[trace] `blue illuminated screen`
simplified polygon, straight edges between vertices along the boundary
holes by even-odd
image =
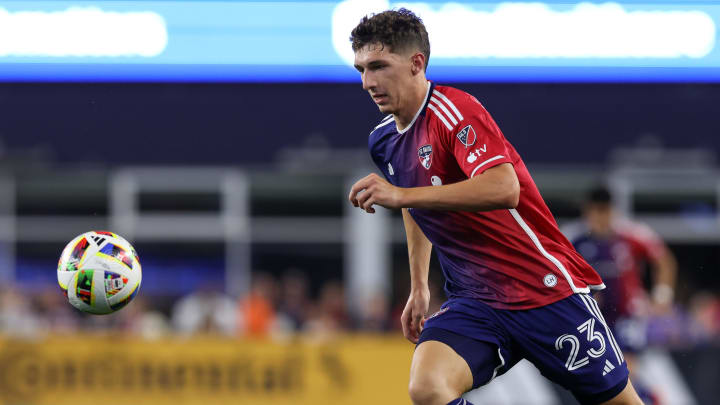
[[[720,82],[720,52],[717,45],[720,3],[707,1],[518,1],[498,2],[436,1],[397,3],[384,0],[304,1],[0,1],[0,81],[120,81],[357,82],[360,76],[354,69],[348,34],[363,15],[403,5],[415,11],[427,25],[432,49],[427,76],[442,82],[465,81],[693,81]]]

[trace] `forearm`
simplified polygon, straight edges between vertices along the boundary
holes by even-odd
[[[408,252],[411,282],[411,291],[428,289],[429,262],[432,248],[432,244],[422,232],[409,213],[407,209],[403,208],[402,212],[407,238]]]
[[[674,286],[676,277],[677,270],[677,266],[676,261],[673,255],[668,251],[664,255],[660,257],[656,264],[657,273],[655,279],[655,284],[664,284],[670,286]]]
[[[438,210],[474,211],[486,211],[498,209],[514,208],[518,204],[520,186],[512,165],[506,163],[472,178],[452,184],[440,186],[419,187],[402,189],[401,203],[402,207]]]
[[[659,303],[665,303],[672,302],[674,295],[674,290],[677,272],[677,266],[675,258],[670,251],[666,251],[666,253],[653,262],[654,274],[654,280],[652,294],[653,300]]]

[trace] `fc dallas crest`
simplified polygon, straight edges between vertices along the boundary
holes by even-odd
[[[418,151],[418,155],[420,162],[425,169],[429,169],[431,165],[432,149],[431,145],[427,145],[421,146]]]

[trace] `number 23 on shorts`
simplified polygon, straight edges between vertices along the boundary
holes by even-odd
[[[565,364],[565,368],[571,371],[581,368],[589,364],[591,358],[598,358],[604,355],[606,351],[606,340],[600,331],[595,330],[596,322],[595,318],[590,318],[577,327],[580,337],[573,334],[564,334],[558,337],[555,342],[555,348],[559,351],[569,348],[569,352]],[[591,346],[584,353],[580,353],[581,347],[580,339],[587,341]],[[622,362],[622,358],[618,358],[618,362]],[[583,357],[578,358],[579,354]]]

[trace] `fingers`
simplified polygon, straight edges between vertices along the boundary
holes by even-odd
[[[416,326],[415,330],[416,342],[418,338],[419,340],[419,336],[423,328],[424,321],[424,317],[422,314],[418,314],[417,318],[416,319]]]
[[[375,213],[375,210],[372,206],[376,201],[373,194],[374,189],[372,187],[378,176],[372,172],[371,174],[358,181],[352,186],[348,199],[354,206],[362,209],[369,213]]]
[[[358,205],[356,206],[362,209],[369,213],[374,213],[375,211],[372,205],[376,203],[376,199],[371,190],[365,190],[356,198]]]
[[[417,344],[419,337],[419,331],[418,329],[420,320],[423,316],[419,316],[414,313],[410,304],[408,304],[404,310],[401,316],[401,322],[403,333],[406,339],[413,343]]]
[[[414,302],[410,300],[403,311],[401,318],[401,324],[404,336],[411,342],[417,344],[418,341],[426,320],[424,312],[416,307]]]
[[[406,308],[401,318],[402,323],[403,333],[406,339],[413,343],[417,343],[417,336],[414,329],[412,324],[413,320],[412,309]]]
[[[371,207],[376,203],[377,197],[376,199],[375,191],[373,187],[371,187],[363,192],[358,198],[359,207],[370,213],[374,212],[374,209]]]
[[[403,334],[406,338],[410,340],[409,333],[409,327],[408,322],[409,318],[407,310],[403,312],[401,316],[401,325],[403,333]]]
[[[364,205],[367,200],[372,197],[372,192],[370,188],[367,188],[363,190],[356,196],[356,199],[360,208],[364,209]]]
[[[374,175],[372,172],[371,174],[357,181],[351,188],[348,198],[351,203],[356,207],[359,207],[358,201],[357,199],[360,192],[368,187],[371,180]]]
[[[414,343],[418,343],[417,342],[414,317],[410,317],[409,322],[408,328],[408,332],[406,336],[407,339]]]
[[[348,199],[350,202],[354,207],[358,207],[358,205],[357,201],[355,197],[355,195],[351,189],[350,195],[349,193],[348,198]]]
[[[363,180],[365,179],[361,179],[352,186],[348,197],[349,201],[354,205],[352,206],[358,207],[359,205],[357,199],[358,193],[364,189]]]
[[[424,319],[423,315],[417,313],[413,314],[410,325],[410,329],[408,338],[411,342],[416,343],[419,339],[420,332],[422,331],[422,327]]]
[[[404,332],[406,339],[415,344],[417,344],[419,336],[418,331],[414,328],[412,320],[410,323],[407,327],[407,331],[406,333]]]

